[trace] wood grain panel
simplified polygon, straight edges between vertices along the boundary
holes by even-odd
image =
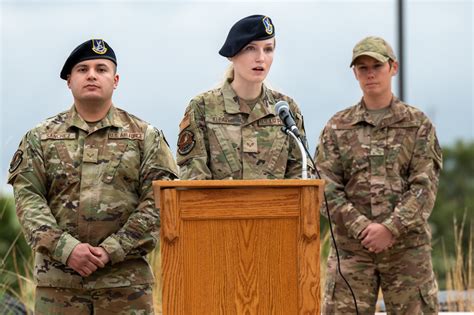
[[[319,201],[317,192],[314,188],[302,187],[302,212],[300,220],[300,224],[298,234],[299,282],[299,309],[298,314],[320,314],[320,248],[319,225],[319,220],[318,209]]]
[[[297,295],[298,289],[296,268],[297,264],[297,244],[293,241],[298,228],[298,219],[289,219],[187,221],[183,222],[185,236],[183,241],[189,250],[185,253],[183,262],[184,278],[189,280],[184,284],[185,298],[185,314],[297,314]]]
[[[295,180],[295,184],[286,185],[289,181],[284,180],[268,186],[261,181],[251,181],[254,188],[241,186],[241,181],[227,181],[223,187],[218,186],[191,188],[190,183],[176,188],[161,187],[154,182],[155,194],[160,193],[160,201],[162,225],[161,235],[163,294],[163,315],[214,314],[320,314],[319,209],[322,198],[322,181],[307,180]]]
[[[301,216],[302,232],[304,236],[308,239],[315,239],[319,234],[319,222],[318,220],[319,214],[317,211],[318,207],[316,206],[318,201],[317,198],[318,197],[315,191],[312,187],[302,187],[301,190],[302,194],[301,203]]]
[[[300,192],[298,188],[283,188],[249,189],[239,188],[241,189],[218,189],[178,191],[180,204],[181,218],[186,219],[237,218],[235,219],[254,218],[277,217],[294,217],[299,216],[299,210],[300,204],[294,201],[300,199]]]
[[[181,235],[182,224],[179,217],[179,213],[177,205],[176,190],[172,189],[162,190],[161,198],[162,202],[162,210],[161,215],[162,219],[161,240],[162,270],[163,291],[162,296],[163,310],[163,314],[184,314],[184,292],[182,289],[184,280],[183,275],[183,254],[184,250],[183,243],[180,238],[173,238],[172,235]],[[170,237],[172,240],[168,241]]]
[[[173,242],[178,236],[178,226],[180,218],[179,217],[179,210],[177,204],[177,191],[173,189],[167,189],[163,191],[163,201],[160,212],[161,218],[161,232],[165,240],[169,242]]]

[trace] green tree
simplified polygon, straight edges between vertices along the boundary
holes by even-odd
[[[467,142],[459,141],[452,146],[448,147],[443,147],[443,169],[441,173],[439,186],[436,203],[430,218],[433,236],[433,250],[434,266],[440,280],[441,287],[444,287],[444,276],[446,271],[443,260],[443,242],[449,259],[454,259],[455,252],[454,222],[455,217],[459,228],[464,215],[466,215],[466,222],[463,233],[463,252],[467,253],[469,241],[472,237],[469,230],[474,218],[473,212],[474,206],[474,141]]]

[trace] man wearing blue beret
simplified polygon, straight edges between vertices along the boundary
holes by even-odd
[[[46,120],[28,132],[24,137],[10,164],[8,183],[14,187],[17,214],[27,240],[35,253],[35,271],[36,291],[35,314],[153,314],[152,285],[153,275],[145,256],[155,247],[159,225],[159,210],[154,207],[152,181],[156,179],[173,179],[177,177],[177,167],[162,133],[144,121],[114,106],[112,102],[112,93],[118,87],[117,61],[114,50],[102,39],[91,39],[78,46],[67,59],[60,74],[72,92],[74,103],[70,109]]]

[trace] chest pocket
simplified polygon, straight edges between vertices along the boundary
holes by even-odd
[[[369,165],[370,146],[369,127],[360,125],[342,125],[342,124],[333,129],[337,138],[338,147],[340,155],[341,163],[343,167],[345,180],[348,180],[357,173],[363,172],[368,169]]]
[[[60,165],[64,166],[63,167],[64,175],[66,175],[69,184],[71,184],[79,181],[79,173],[74,165],[73,161],[70,155],[66,145],[64,142],[57,142],[53,144],[55,147],[60,160]]]
[[[407,173],[409,162],[413,153],[415,144],[414,141],[407,141],[410,139],[416,139],[417,126],[413,124],[398,124],[389,128],[387,138],[386,167],[390,176],[396,176]]]
[[[42,148],[45,153],[44,157],[45,161],[46,172],[48,176],[48,180],[52,186],[65,187],[67,183],[68,185],[76,183],[81,179],[77,165],[74,165],[73,157],[77,148],[76,133],[47,133],[41,135]]]
[[[116,147],[115,148],[111,153],[110,161],[105,169],[103,176],[102,181],[109,184],[113,181],[114,178],[121,161],[128,144],[123,142],[118,142],[120,143],[116,143]]]
[[[282,131],[283,124],[279,117],[271,116],[270,117],[262,118],[258,120],[256,129],[258,132],[261,142],[259,146],[259,159],[266,161],[265,166],[258,170],[264,179],[270,175],[270,178],[284,178],[289,154],[289,140],[290,142],[289,136]]]
[[[234,173],[240,172],[241,168],[241,160],[239,154],[237,153],[240,149],[241,129],[240,125],[230,124],[208,124],[208,130],[210,131],[209,138],[209,149],[210,153],[209,164],[213,174],[218,180],[230,176]]]
[[[289,136],[283,133],[280,129],[281,126],[275,126],[273,127],[266,127],[268,128],[272,128],[275,135],[275,137],[271,147],[267,154],[266,159],[268,162],[265,172],[273,175],[279,177],[283,178],[285,174],[288,157],[289,145],[288,141],[290,141]]]
[[[348,173],[350,175],[346,177],[350,178],[358,173],[364,172],[368,171],[369,167],[369,161],[367,157],[358,157],[360,158],[353,159],[352,161],[351,168],[350,166]]]
[[[140,141],[144,140],[144,133],[116,132],[110,132],[108,136],[108,141],[105,155],[108,162],[106,166],[102,177],[102,181],[108,184],[112,183],[115,179],[120,181],[125,185],[129,185],[138,182],[139,178],[139,172],[141,161],[139,140]]]

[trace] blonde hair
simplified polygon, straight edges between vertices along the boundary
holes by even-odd
[[[225,70],[224,73],[214,88],[219,88],[223,87],[224,84],[229,81],[230,82],[232,82],[234,78],[234,69],[233,64],[231,61],[230,63]]]
[[[234,77],[235,70],[234,69],[233,63],[231,62],[227,68],[224,73],[223,80],[222,84],[223,84],[227,81],[233,81]]]

